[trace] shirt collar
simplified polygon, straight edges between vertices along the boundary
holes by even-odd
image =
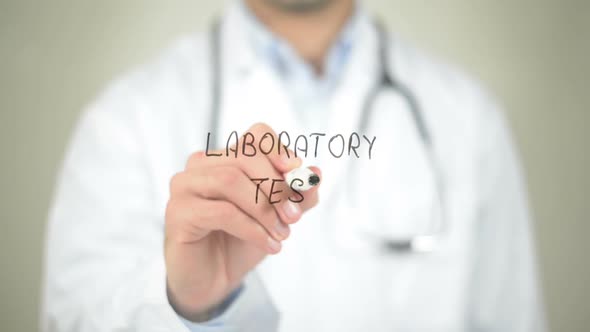
[[[247,42],[253,50],[255,56],[264,62],[269,64],[283,79],[287,79],[293,72],[295,67],[303,67],[309,76],[314,76],[311,66],[298,56],[291,46],[283,39],[267,29],[265,25],[256,17],[242,0],[237,0],[235,5],[237,14],[243,23]],[[335,82],[340,78],[339,76],[348,59],[352,49],[360,34],[362,20],[367,20],[366,15],[358,2],[356,2],[354,12],[345,25],[336,41],[332,46],[325,60],[325,72],[321,80],[329,82]]]

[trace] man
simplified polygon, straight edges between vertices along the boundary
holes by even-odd
[[[473,83],[450,68],[432,61],[394,37],[386,51],[386,67],[379,59],[381,43],[376,25],[353,0],[248,0],[234,3],[211,34],[184,39],[157,61],[117,82],[83,114],[66,157],[50,217],[41,328],[48,331],[461,331],[543,331],[544,323],[536,276],[526,201],[518,164],[502,118],[492,102]],[[302,165],[302,158],[294,156],[293,135],[289,147],[246,157],[246,135],[233,141],[231,132],[250,132],[258,144],[267,132],[274,142],[281,141],[280,133],[354,133],[367,113],[371,123],[366,134],[376,133],[371,157],[353,156],[349,146],[346,160],[320,153],[306,156],[322,166],[310,168],[321,177],[322,185],[298,194],[284,182],[252,180],[257,178],[282,179],[285,173]],[[398,237],[432,233],[430,216],[443,220],[436,249],[424,254],[378,250],[378,243]],[[385,92],[367,112],[364,105],[384,71],[392,70],[404,88]],[[426,161],[422,133],[424,141],[434,142],[435,161]],[[438,187],[430,169],[438,166],[444,187]],[[412,118],[411,100],[419,102],[420,119]],[[442,211],[432,213],[437,191],[441,194]],[[260,143],[259,150],[271,150]]]

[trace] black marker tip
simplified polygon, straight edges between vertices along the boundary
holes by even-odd
[[[315,186],[319,184],[320,180],[320,177],[318,175],[314,174],[312,174],[311,176],[310,174],[308,181],[311,186]]]

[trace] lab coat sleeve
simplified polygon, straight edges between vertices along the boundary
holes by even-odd
[[[473,256],[473,266],[469,308],[470,312],[469,319],[470,331],[520,331],[541,332],[546,330],[542,298],[539,287],[531,223],[527,202],[525,184],[516,153],[503,117],[493,102],[487,102],[488,107],[479,120],[477,144],[477,181],[480,197]]]
[[[150,147],[144,146],[139,126],[141,113],[148,110],[143,95],[133,92],[123,83],[115,85],[83,114],[78,124],[63,163],[49,217],[46,243],[41,320],[41,331],[189,331],[188,324],[180,319],[168,303],[166,292],[166,275],[163,251],[163,211],[159,211],[154,202],[154,188],[145,152]],[[236,331],[270,331],[276,328],[276,319],[264,289],[253,272],[246,280],[240,293],[220,316],[203,324],[189,324],[192,331]]]

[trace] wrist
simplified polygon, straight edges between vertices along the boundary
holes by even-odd
[[[234,301],[238,297],[244,287],[240,285],[227,294],[221,300],[213,302],[213,305],[207,305],[199,301],[199,303],[194,302],[184,303],[174,296],[167,284],[167,289],[168,299],[171,306],[178,315],[184,319],[196,323],[202,323],[213,319],[219,316],[226,311],[226,310]]]
[[[210,320],[213,313],[217,307],[219,301],[208,300],[208,296],[202,296],[205,294],[196,295],[194,296],[188,295],[179,296],[179,292],[173,291],[167,281],[166,287],[168,300],[171,306],[178,315],[192,322],[204,322]]]

